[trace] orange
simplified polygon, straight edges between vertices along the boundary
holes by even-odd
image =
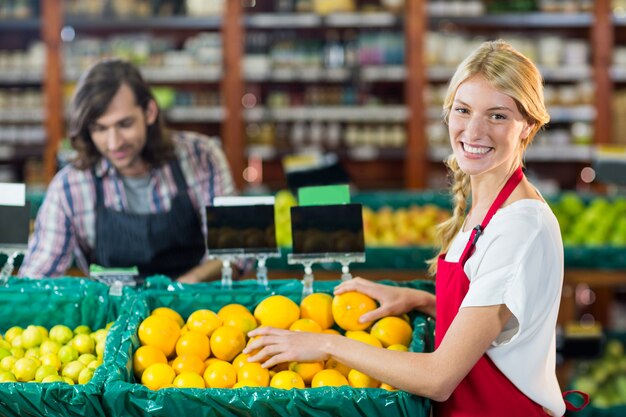
[[[370,326],[371,322],[360,323],[358,320],[364,313],[371,311],[377,308],[377,303],[369,296],[353,291],[334,296],[332,303],[332,312],[334,320],[338,326],[345,330],[364,330]]]
[[[179,388],[206,388],[205,382],[203,377],[193,372],[183,372],[176,376],[172,383],[173,386]]]
[[[142,384],[152,390],[157,390],[167,385],[171,384],[176,376],[176,372],[167,364],[159,363],[155,363],[144,370],[141,380]]]
[[[237,381],[237,373],[233,365],[225,361],[217,360],[210,364],[205,371],[203,377],[207,387],[212,388],[232,388]]]
[[[195,331],[189,331],[178,339],[176,346],[176,353],[178,356],[187,355],[194,355],[204,360],[210,356],[210,345],[209,338],[203,333]]]
[[[173,309],[166,307],[158,307],[151,312],[151,315],[164,316],[169,318],[173,320],[181,327],[185,324],[185,322],[181,315]]]
[[[177,323],[173,320],[164,316],[150,316],[143,320],[138,329],[138,335],[142,345],[148,345],[157,347],[168,357],[172,356],[175,350],[176,343],[180,335],[180,329]]]
[[[250,382],[256,386],[261,386],[265,387],[269,385],[269,373],[268,369],[262,367],[261,363],[254,362],[250,362],[243,365],[237,372],[237,377],[238,381],[243,381]]]
[[[287,389],[297,388],[301,389],[305,388],[304,382],[301,376],[296,373],[292,371],[287,370],[283,370],[275,374],[271,379],[270,383],[270,387],[281,389]]]
[[[207,309],[201,309],[193,312],[188,318],[186,324],[190,331],[197,331],[202,333],[209,337],[210,337],[214,330],[222,325],[222,322],[215,312]]]
[[[379,388],[384,389],[388,391],[396,391],[398,390],[394,387],[386,383],[381,383]]]
[[[247,314],[245,313],[251,314],[251,311],[243,305],[237,303],[234,303],[223,306],[217,313],[222,320],[226,317],[233,314],[239,315],[240,314]]]
[[[361,330],[355,331],[346,331],[345,336],[352,339],[357,340],[370,345],[381,348],[383,347],[381,343],[377,338],[366,332]]]
[[[297,304],[287,297],[280,295],[273,295],[262,300],[257,306],[254,311],[254,316],[262,326],[270,326],[284,329],[288,329],[290,325],[300,317],[300,310]]]
[[[365,374],[355,369],[351,369],[349,373],[347,378],[349,383],[352,387],[359,388],[376,388],[380,386],[380,382]]]
[[[411,341],[413,330],[410,324],[398,317],[392,316],[388,316],[377,321],[371,328],[370,333],[372,335],[382,342],[382,346],[387,347],[396,344],[400,344],[408,347]]]
[[[340,335],[342,334],[338,331],[334,329],[324,329],[322,332],[322,333],[338,335]]]
[[[315,321],[309,318],[302,318],[295,321],[289,328],[289,330],[294,331],[313,332],[318,333],[322,332],[321,326]]]
[[[289,370],[293,371],[300,375],[306,384],[310,384],[315,374],[324,369],[324,364],[323,360],[318,362],[289,362]]]
[[[146,368],[153,364],[158,363],[167,363],[167,359],[165,355],[161,350],[156,347],[147,345],[145,346],[141,346],[134,352],[133,357],[133,371],[137,381],[140,381],[142,375]]]
[[[335,359],[331,358],[326,361],[325,365],[325,369],[334,369],[338,371],[347,378],[351,369],[351,368],[344,364],[335,360]]]
[[[332,302],[333,298],[330,294],[322,293],[313,293],[303,299],[300,304],[301,318],[309,318],[317,322],[322,329],[328,329],[333,326],[334,322],[332,311]]]
[[[256,328],[258,325],[256,318],[249,312],[243,312],[241,313],[229,313],[223,314],[219,316],[221,319],[224,326],[229,326],[237,328],[242,331],[246,335],[250,331]]]
[[[404,351],[404,352],[408,351],[408,347],[404,345],[400,344],[393,344],[387,347],[387,349],[391,350],[400,351]]]
[[[349,385],[347,379],[339,371],[332,369],[324,369],[315,374],[311,382],[311,387],[314,388],[328,386],[336,386]]]
[[[232,361],[232,365],[234,366],[235,370],[239,370],[244,364],[248,363],[247,359],[250,355],[243,353],[241,353],[235,357]]]
[[[211,336],[210,341],[210,346],[214,356],[225,361],[230,361],[238,355],[242,351],[246,344],[245,340],[245,336],[241,330],[228,326],[221,326],[216,329]]]
[[[185,372],[193,372],[199,375],[202,375],[206,367],[203,359],[193,355],[183,355],[175,358],[171,365],[171,366],[175,371],[177,375],[179,375]]]

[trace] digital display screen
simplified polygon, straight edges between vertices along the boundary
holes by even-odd
[[[363,253],[365,249],[363,230],[362,209],[362,204],[343,204],[339,205],[303,206],[291,207],[291,216],[293,247],[292,254],[356,253]]]
[[[27,245],[30,231],[30,206],[28,201],[25,206],[0,206],[0,246],[5,245]]]
[[[210,252],[225,252],[242,249],[244,253],[273,253],[277,251],[275,232],[274,205],[264,205],[226,206],[206,206],[207,230],[207,247]]]
[[[304,187],[315,186],[341,184],[346,184],[350,182],[350,179],[348,174],[341,164],[336,162],[329,165],[303,170],[288,172],[286,174],[287,183],[289,188],[295,193],[297,189]]]

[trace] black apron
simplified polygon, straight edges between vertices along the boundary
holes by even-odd
[[[121,212],[105,207],[102,182],[102,178],[94,175],[96,190],[96,226],[95,249],[91,260],[97,264],[106,267],[138,267],[141,278],[157,274],[163,274],[175,279],[200,263],[205,251],[205,244],[199,217],[188,195],[186,182],[177,159],[169,162],[177,188],[177,195],[172,199],[171,208],[168,212],[143,214]]]

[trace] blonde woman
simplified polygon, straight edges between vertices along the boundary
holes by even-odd
[[[431,264],[431,271],[436,273],[436,296],[423,291],[387,286],[359,279],[343,283],[334,290],[336,294],[357,290],[378,300],[380,307],[360,318],[364,321],[417,309],[436,317],[436,350],[431,353],[399,352],[376,348],[341,336],[298,333],[262,327],[249,334],[258,337],[246,350],[263,349],[250,360],[268,359],[263,365],[269,367],[284,361],[310,361],[332,358],[393,386],[435,400],[435,416],[562,416],[566,408],[555,374],[555,330],[563,277],[563,250],[559,226],[549,207],[522,172],[523,153],[535,135],[550,120],[543,101],[542,77],[532,62],[503,41],[485,42],[461,63],[450,82],[444,105],[444,119],[447,124],[453,153],[447,160],[453,178],[452,191],[455,205],[453,217],[440,226],[441,250]],[[467,210],[467,201],[471,196],[471,206]]]

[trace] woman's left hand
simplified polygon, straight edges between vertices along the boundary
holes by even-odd
[[[249,338],[255,338],[246,347],[242,352],[248,354],[257,351],[257,353],[251,355],[248,360],[252,362],[266,361],[261,364],[266,368],[269,368],[279,363],[295,361],[305,362],[326,361],[330,356],[327,348],[333,337],[339,337],[334,335],[308,332],[292,331],[270,327],[260,327],[248,333]]]

